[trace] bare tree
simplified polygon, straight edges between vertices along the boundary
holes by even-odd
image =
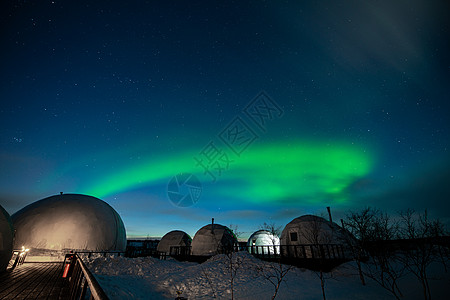
[[[245,260],[242,256],[236,255],[235,251],[230,251],[226,253],[225,254],[227,258],[227,263],[226,267],[228,270],[230,277],[230,281],[231,299],[234,299],[234,282],[237,275],[238,271],[243,265],[245,261]]]
[[[350,239],[346,241],[352,248],[354,257],[356,261],[360,278],[362,285],[366,285],[365,280],[361,266],[361,262],[365,256],[365,250],[367,242],[371,239],[372,232],[373,220],[378,213],[378,211],[372,208],[368,207],[359,212],[351,211],[348,215],[347,213],[346,220],[342,222],[345,227],[357,240]]]
[[[318,257],[318,265],[317,263],[318,270],[313,270],[319,278],[321,283],[322,295],[323,299],[326,300],[325,285],[326,279],[331,278],[332,274],[324,272],[325,264],[325,255],[323,249],[323,244],[331,244],[333,237],[333,232],[330,226],[327,226],[326,220],[325,222],[322,217],[312,216],[311,220],[308,222],[308,226],[304,226],[300,234],[306,242],[312,245],[311,251],[317,253],[313,256]]]
[[[343,223],[348,230],[355,236],[356,240],[350,241],[358,268],[360,278],[363,285],[365,285],[365,276],[370,278],[376,282],[382,287],[390,292],[396,299],[400,299],[402,295],[398,285],[398,280],[405,275],[404,268],[399,263],[398,256],[393,248],[386,246],[386,242],[393,239],[398,228],[396,223],[391,221],[388,215],[380,212],[379,210],[368,207],[359,212],[350,212]],[[364,262],[364,270],[362,265]]]
[[[395,258],[395,254],[389,251],[378,249],[373,252],[369,260],[365,265],[364,274],[373,280],[386,290],[390,292],[396,299],[401,299],[403,296],[399,287],[398,284],[399,279],[404,276],[405,270],[402,265],[397,263],[398,259],[399,258]]]
[[[400,299],[403,296],[399,287],[398,284],[399,279],[405,275],[405,267],[401,263],[400,259],[401,257],[390,241],[394,239],[398,230],[398,226],[396,222],[392,221],[388,215],[379,211],[373,220],[370,239],[370,258],[366,265],[366,274],[384,288],[390,292],[396,299]]]
[[[239,226],[236,224],[230,224],[229,227],[229,229],[233,232],[237,239],[241,237],[244,232],[239,231]]]
[[[422,287],[424,295],[424,299],[428,300],[431,299],[431,291],[428,279],[428,267],[434,262],[443,262],[446,269],[446,265],[445,256],[442,256],[442,250],[438,240],[441,237],[445,235],[445,229],[443,223],[438,220],[430,220],[427,211],[421,214],[411,209],[400,212],[401,222],[401,233],[400,237],[408,240],[408,245],[407,249],[403,249],[401,259],[405,267],[413,274],[417,277]]]
[[[279,236],[281,235],[282,227],[283,226],[279,226],[272,222],[273,223],[268,223],[264,222],[259,228],[262,230],[265,230],[269,232],[273,235],[275,236]]]
[[[274,300],[278,293],[282,283],[285,281],[285,277],[289,272],[295,268],[294,266],[282,264],[280,258],[275,262],[266,262],[262,264],[257,266],[257,271],[260,276],[264,278],[272,284],[274,288],[274,293],[271,299]]]
[[[279,248],[279,236],[281,235],[282,227],[277,225],[274,223],[268,223],[264,222],[263,224],[259,226],[259,230],[265,230],[271,234],[271,246],[273,247],[273,251],[277,258],[275,262],[265,262],[257,267],[257,271],[260,276],[264,278],[272,284],[274,288],[274,293],[271,299],[274,300],[277,296],[282,283],[285,281],[285,277],[289,272],[295,268],[294,266],[282,264],[281,257],[276,255],[280,254],[278,250]],[[272,250],[268,249],[271,253]]]
[[[229,272],[230,276],[230,281],[231,299],[234,299],[234,284],[235,278],[239,269],[241,268],[244,262],[244,260],[242,256],[236,255],[236,250],[238,250],[238,245],[232,245],[232,247],[226,251],[225,252],[226,258],[227,256],[227,266],[226,266]],[[231,224],[230,223],[229,228],[235,236],[237,240],[242,234],[244,233],[240,231],[238,225],[234,224]]]
[[[210,279],[210,275],[209,274],[206,270],[207,269],[201,268],[201,270],[204,276],[207,281],[207,282],[210,287],[213,294],[212,297],[215,298],[216,298],[216,293],[215,288],[212,283]]]
[[[272,249],[267,249],[269,253],[272,253],[276,255],[280,255],[279,248],[280,250],[279,242],[279,238],[281,234],[282,230],[282,226],[279,226],[272,222],[273,223],[268,223],[264,222],[263,224],[259,226],[259,230],[264,230],[270,233],[271,235],[270,240],[271,238],[271,245]]]

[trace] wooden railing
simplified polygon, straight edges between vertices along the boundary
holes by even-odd
[[[326,259],[330,260],[335,259],[342,259],[349,258],[349,253],[346,253],[344,245],[336,244],[302,244],[300,245],[258,245],[241,247],[237,245],[233,248],[222,250],[218,248],[217,253],[224,253],[242,251],[246,251],[255,256],[263,258],[281,258],[279,257],[288,258],[311,259]],[[171,246],[168,255],[173,256],[191,256],[191,246]]]
[[[69,287],[69,298],[67,298],[71,300],[78,299],[85,299],[88,291],[90,292],[90,299],[99,300],[105,300],[109,299],[95,278],[85,265],[80,257],[77,253],[73,254],[67,254],[65,258],[64,264],[63,277],[67,278]]]
[[[344,247],[339,244],[309,244],[305,245],[281,245],[281,256],[291,258],[312,259],[325,259],[329,260],[336,259],[345,259],[348,255],[344,251]]]
[[[127,252],[123,251],[76,251],[76,253],[80,256],[85,255],[88,257],[86,258],[91,258],[93,254],[98,254],[104,257],[108,256],[106,255],[119,256],[125,256]]]
[[[25,260],[29,249],[25,249],[23,246],[22,249],[18,250],[13,250],[13,253],[8,266],[7,269],[7,271],[13,271],[16,266],[19,266],[24,263]]]
[[[160,253],[155,249],[149,249],[141,247],[128,246],[125,253],[125,256],[128,257],[132,258],[141,257],[151,256],[152,257],[158,258],[160,257]]]

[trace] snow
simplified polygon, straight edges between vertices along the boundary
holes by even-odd
[[[187,262],[180,262],[172,259],[160,260],[151,257],[139,258],[111,257],[101,257],[85,259],[87,266],[94,274],[105,291],[111,299],[176,299],[177,291],[183,291],[181,296],[191,299],[231,299],[230,270],[230,259],[225,255],[217,255],[202,264]],[[354,262],[349,262],[326,274],[325,290],[327,299],[395,299],[388,292],[369,279],[366,286],[362,286],[358,276]],[[279,267],[279,264],[262,261],[245,252],[234,253],[232,260],[235,266],[241,261],[234,280],[234,299],[271,299],[274,292],[274,286],[258,272],[258,268],[265,267]],[[315,272],[300,268],[293,268],[286,276],[275,299],[323,299],[319,277]],[[445,288],[450,282],[449,276],[443,270],[442,266],[434,266],[431,284],[433,298],[444,299],[446,294]],[[401,280],[400,287],[404,293],[406,299],[423,299],[422,292],[420,286],[414,277],[410,276]],[[284,269],[289,266],[281,265]]]

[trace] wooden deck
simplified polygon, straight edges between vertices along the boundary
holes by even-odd
[[[0,299],[65,299],[67,295],[67,290],[65,287],[65,282],[62,276],[63,262],[46,262],[26,263],[16,267],[13,271],[0,274]]]

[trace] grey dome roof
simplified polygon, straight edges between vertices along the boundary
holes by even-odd
[[[234,245],[237,244],[237,239],[233,232],[227,227],[219,224],[208,224],[197,231],[192,241],[192,249],[191,254],[197,256],[211,256],[220,253],[224,251],[228,251],[232,250]]]
[[[79,250],[115,250],[124,251],[126,247],[126,237],[124,225],[119,215],[109,204],[95,197],[79,194],[63,194],[53,196],[34,202],[12,215],[12,220],[16,230],[15,247],[25,246],[31,248],[54,250],[70,249]]]
[[[8,265],[9,260],[11,259],[13,247],[13,241],[14,231],[12,223],[10,216],[6,210],[0,205],[0,273],[6,269]]]
[[[281,235],[281,245],[304,244],[312,244],[316,243],[325,244],[342,244],[351,237],[349,233],[336,224],[329,221],[321,217],[313,215],[306,215],[296,218],[286,225]]]
[[[175,246],[190,246],[192,240],[190,236],[186,233],[182,231],[178,230],[174,230],[164,235],[160,241],[157,246],[157,251],[162,252],[169,253],[170,251],[170,247]]]

